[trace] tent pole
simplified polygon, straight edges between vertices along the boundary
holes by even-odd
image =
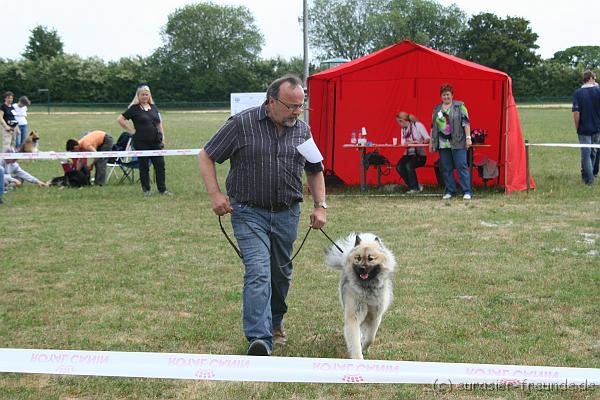
[[[303,84],[306,89],[307,80],[309,73],[308,50],[308,9],[307,0],[304,0],[303,3]]]
[[[510,77],[506,80],[505,101],[506,101],[505,116],[505,150],[504,175],[505,175],[504,179],[505,185],[505,194],[507,193],[508,183],[508,179],[509,147],[509,104],[511,92],[510,89]]]

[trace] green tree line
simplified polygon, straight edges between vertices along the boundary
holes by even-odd
[[[263,59],[259,57],[264,40],[249,9],[243,6],[221,6],[210,3],[197,3],[174,10],[161,32],[163,44],[147,57],[136,56],[108,62],[96,57],[87,58],[64,53],[61,38],[54,29],[41,26],[34,27],[21,59],[0,59],[0,89],[27,95],[34,101],[44,102],[47,96],[38,89],[49,89],[54,102],[106,103],[130,101],[136,85],[144,81],[152,86],[155,97],[162,102],[177,102],[228,101],[230,92],[246,92],[263,91],[272,80],[286,72],[302,75],[303,67],[301,58],[285,59],[281,58]],[[535,53],[537,36],[525,19],[518,17],[501,18],[491,13],[482,13],[469,17],[455,5],[443,5],[433,0],[312,0],[309,12],[309,42],[317,60],[335,57],[354,59],[406,39],[506,72],[513,78],[515,97],[520,98],[569,96],[579,84],[583,69],[600,69],[600,46],[574,46],[558,52],[551,59],[543,60]],[[310,74],[317,70],[316,65],[310,65]]]
[[[231,92],[252,92],[265,91],[269,83],[285,72],[302,75],[304,61],[300,58],[285,59],[281,58],[262,59],[258,57],[264,40],[255,24],[251,12],[245,7],[219,6],[208,3],[199,3],[178,9],[169,15],[167,24],[161,31],[163,45],[147,57],[135,56],[107,62],[97,57],[83,58],[78,55],[64,53],[63,44],[58,33],[53,29],[42,26],[33,27],[27,46],[18,60],[0,59],[0,90],[11,90],[18,96],[25,94],[35,102],[45,102],[47,94],[38,89],[48,89],[53,102],[95,103],[130,102],[138,84],[143,82],[151,85],[154,97],[163,102],[201,102],[228,101]]]

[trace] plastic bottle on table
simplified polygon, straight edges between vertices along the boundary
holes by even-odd
[[[356,130],[352,130],[351,137],[351,143],[353,144],[357,144],[357,135]]]
[[[365,145],[367,144],[367,134],[366,127],[362,127],[361,132],[362,144]]]

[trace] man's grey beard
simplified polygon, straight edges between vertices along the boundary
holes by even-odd
[[[287,127],[292,127],[296,124],[297,118],[293,118],[295,119],[293,121],[289,121],[287,120],[283,122],[283,125]]]

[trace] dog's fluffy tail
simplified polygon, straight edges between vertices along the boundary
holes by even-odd
[[[325,249],[325,262],[328,267],[338,270],[342,269],[346,259],[346,255],[355,247],[356,237],[359,236],[362,241],[376,241],[377,236],[371,233],[352,233],[345,238],[340,238],[334,242],[343,250],[342,254],[337,247],[333,245]]]

